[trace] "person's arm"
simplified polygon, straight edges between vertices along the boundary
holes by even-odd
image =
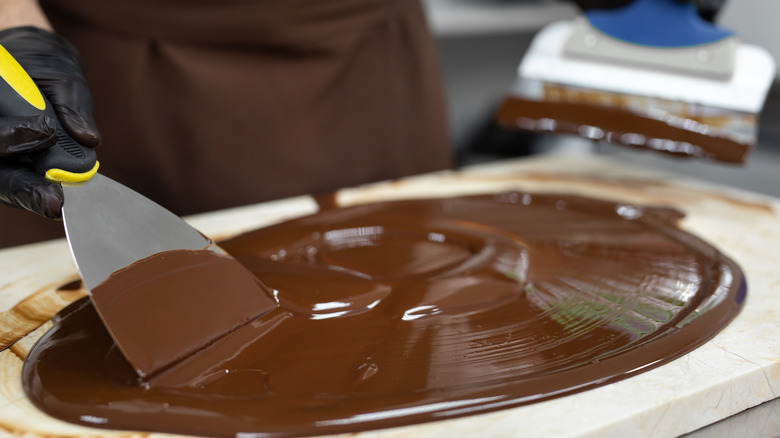
[[[54,109],[56,118],[43,114],[31,116],[8,115],[0,116],[0,203],[26,209],[48,218],[60,218],[63,200],[61,186],[46,180],[44,176],[34,171],[29,158],[30,154],[56,144],[57,121],[78,142],[89,147],[96,147],[102,140],[96,126],[92,98],[82,71],[80,56],[74,47],[64,39],[52,31],[51,25],[35,0],[0,0],[0,45],[24,68]]]
[[[0,0],[0,30],[14,27],[27,26],[32,26],[47,30],[52,31],[51,25],[36,0]]]

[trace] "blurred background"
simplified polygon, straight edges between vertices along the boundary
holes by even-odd
[[[780,197],[780,80],[776,79],[761,115],[758,142],[744,166],[669,157],[661,154],[594,142],[580,137],[552,134],[529,134],[506,131],[493,125],[492,118],[516,75],[517,66],[536,32],[550,22],[573,19],[580,12],[576,3],[560,0],[424,0],[429,20],[438,43],[448,96],[450,130],[460,165],[534,154],[566,153],[599,154],[618,157],[625,162],[693,176],[702,179]],[[744,42],[765,47],[780,66],[780,36],[776,30],[780,9],[780,2],[763,0],[699,0],[717,24],[733,29]],[[601,0],[580,0],[580,3],[596,4]]]

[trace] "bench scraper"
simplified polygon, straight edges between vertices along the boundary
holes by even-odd
[[[588,9],[574,20],[550,23],[537,34],[518,67],[516,79],[496,116],[498,124],[508,129],[573,134],[592,140],[735,164],[744,163],[756,142],[758,118],[775,76],[775,63],[768,51],[761,47],[743,43],[736,33],[700,18],[695,2],[676,0],[634,0],[621,7],[612,9]]]
[[[98,164],[94,150],[78,144],[59,125],[57,144],[31,156],[34,169],[48,179],[62,184],[64,197],[62,213],[65,230],[74,261],[96,309],[115,342],[141,378],[146,378],[195,353],[230,332],[275,308],[275,301],[267,295],[267,289],[241,264],[180,218],[154,202],[97,172]],[[150,257],[178,250],[202,251],[214,255],[206,262],[185,270],[187,275],[198,275],[204,278],[203,285],[195,290],[178,290],[173,286],[155,298],[134,289],[111,297],[96,296],[93,291],[114,273]],[[0,47],[0,116],[27,116],[45,113],[58,120],[53,108],[21,66],[4,48]],[[220,273],[230,272],[233,279],[240,278],[241,288],[222,288],[218,278],[211,278],[209,268],[220,264]],[[125,309],[144,307],[138,304],[150,304],[143,314],[128,315]],[[140,333],[146,333],[162,340],[151,345]],[[241,302],[242,306],[224,306],[227,301]],[[133,306],[125,306],[129,301],[136,300]],[[187,306],[181,306],[182,299],[187,301]]]

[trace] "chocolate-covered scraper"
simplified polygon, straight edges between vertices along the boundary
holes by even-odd
[[[63,184],[64,198],[63,219],[72,254],[98,313],[122,352],[141,377],[147,377],[197,352],[214,341],[275,308],[275,303],[254,276],[238,262],[177,216],[141,195],[99,173],[87,182],[79,185]],[[118,282],[112,276],[129,266],[134,270],[130,276],[124,274]],[[192,253],[182,259],[182,250]],[[105,280],[114,280],[109,287]]]
[[[551,23],[537,34],[518,67],[516,79],[496,116],[498,124],[509,129],[574,134],[595,141],[602,141],[683,156],[714,160],[729,163],[744,163],[756,140],[758,117],[775,76],[775,63],[768,51],[760,47],[743,43],[735,32],[704,20],[698,13],[696,2],[675,0],[632,0],[621,7],[613,9],[588,9],[574,20]]]
[[[62,216],[73,258],[102,320],[126,358],[141,377],[147,377],[202,349],[217,339],[273,309],[275,304],[255,277],[239,263],[179,217],[154,202],[97,172],[98,164],[94,150],[78,144],[59,126],[57,144],[31,157],[33,167],[48,179],[62,184],[64,197]],[[58,119],[52,107],[17,61],[0,45],[0,116],[32,116],[44,113]],[[110,288],[101,286],[116,272],[149,260],[168,267],[163,270],[138,269],[132,283]],[[174,254],[169,251],[192,252],[194,262],[169,266]]]

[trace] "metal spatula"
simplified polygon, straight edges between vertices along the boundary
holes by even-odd
[[[77,143],[60,126],[57,144],[31,157],[34,168],[48,179],[62,184],[64,196],[63,219],[70,248],[80,274],[104,323],[122,352],[141,377],[147,377],[185,358],[229,332],[275,308],[275,302],[254,275],[180,218],[147,198],[96,172],[98,168],[95,152]],[[135,285],[97,298],[94,292],[102,283],[116,272],[157,254],[183,250],[201,251],[196,265],[176,268],[186,275],[204,279],[182,289],[176,281],[182,277],[157,272],[154,278],[140,279],[134,283],[153,283],[164,277],[165,288],[143,290]],[[52,107],[17,61],[0,45],[0,116],[26,116],[47,113],[57,119]],[[226,287],[213,273],[230,276],[231,287]]]
[[[63,219],[72,254],[98,313],[125,357],[141,376],[147,378],[194,354],[224,336],[275,308],[276,304],[258,280],[238,262],[177,216],[141,195],[102,175],[96,174],[87,182],[77,185],[63,183],[64,198]],[[121,285],[107,288],[101,284],[129,266],[136,270],[131,273],[122,271],[123,279]],[[198,251],[184,256],[170,252],[182,250]],[[171,260],[186,257],[175,263]]]
[[[62,183],[65,201],[62,211],[64,224],[69,244],[80,274],[87,288],[91,290],[107,279],[113,272],[160,252],[174,250],[203,250],[212,246],[212,242],[177,216],[147,198],[104,176],[96,173],[89,181],[79,184]]]

